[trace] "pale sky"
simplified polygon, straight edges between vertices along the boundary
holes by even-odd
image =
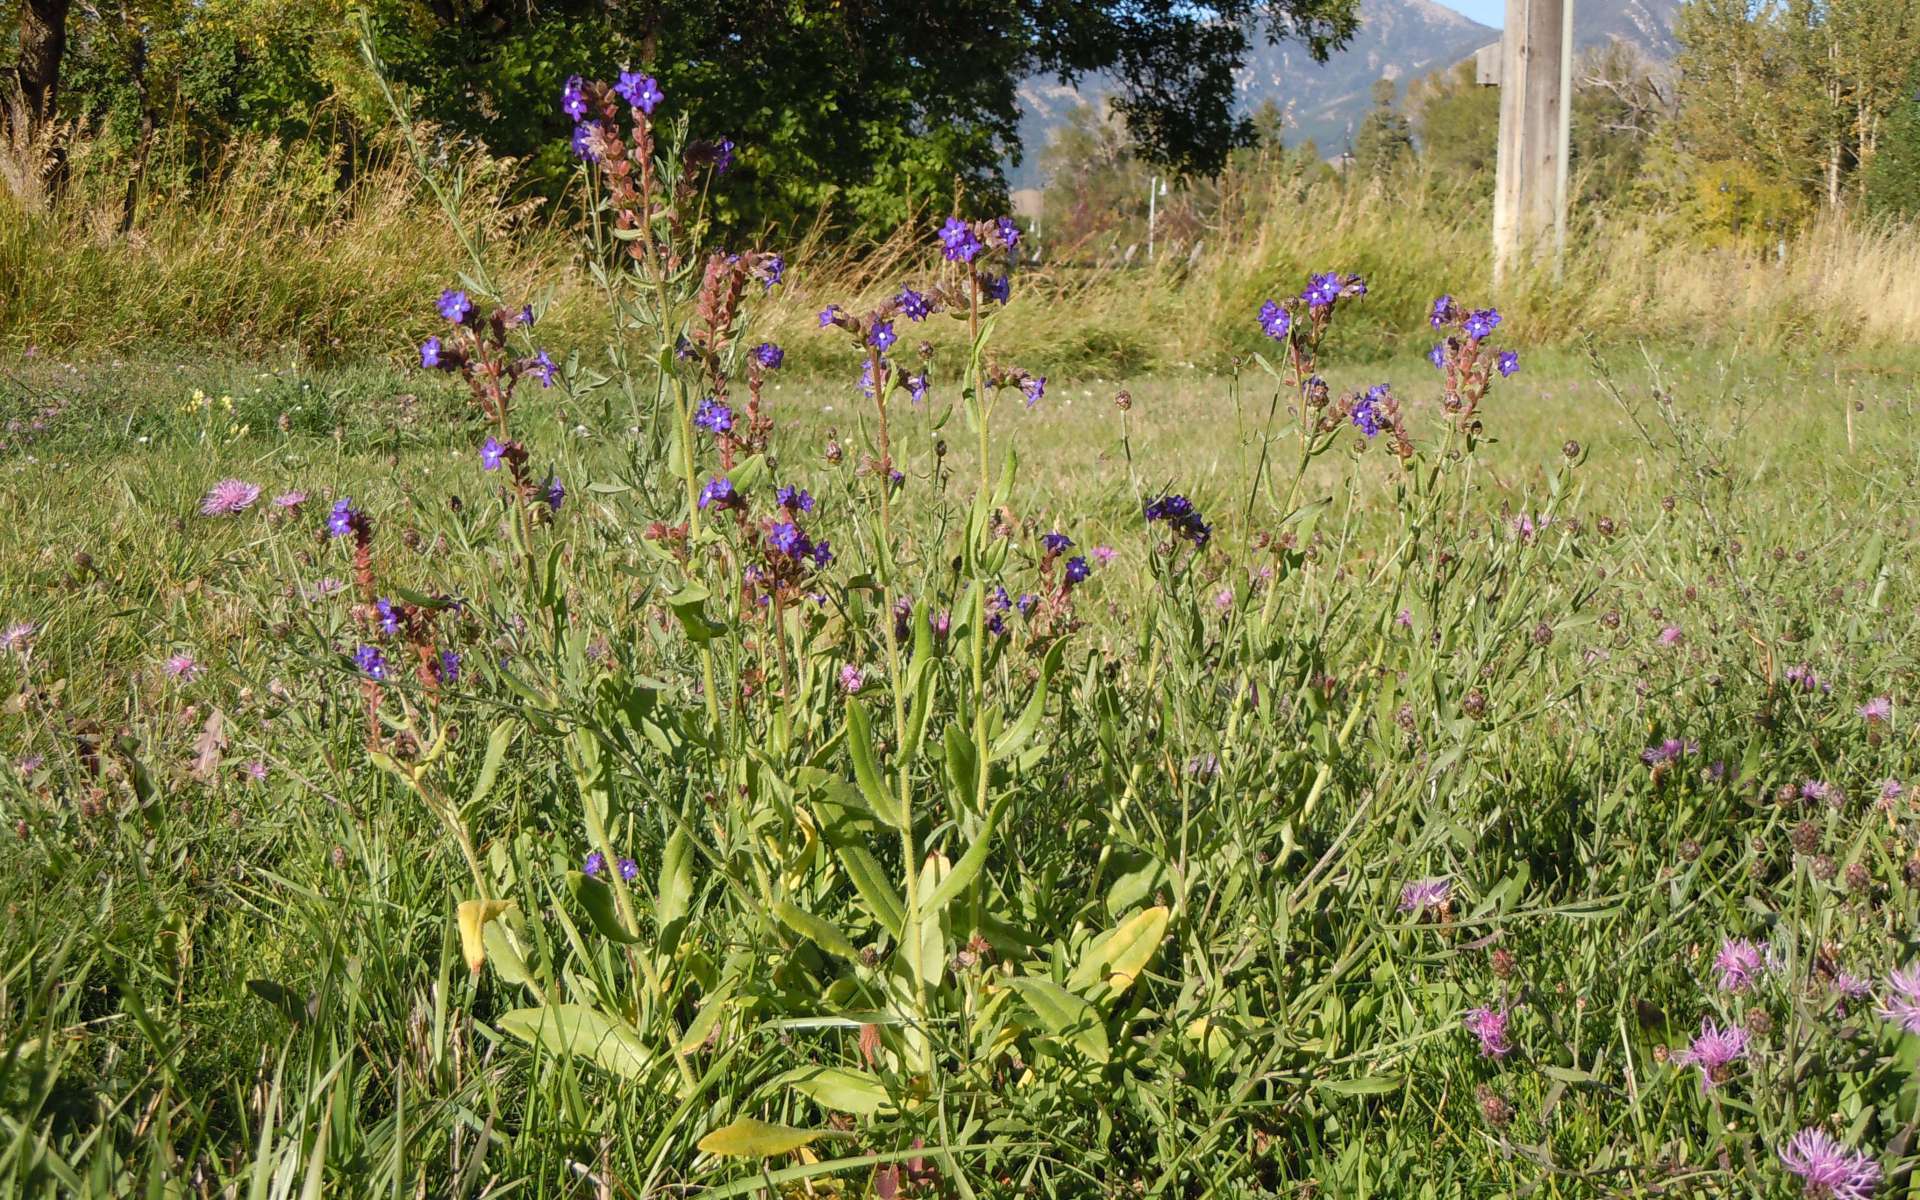
[[[1498,28],[1502,27],[1505,7],[1504,0],[1438,0],[1443,4],[1458,11],[1483,24]]]

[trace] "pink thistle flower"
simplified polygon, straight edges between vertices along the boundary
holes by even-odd
[[[860,668],[852,663],[847,663],[841,668],[839,679],[842,689],[849,694],[858,692],[864,684],[864,674]]]
[[[1890,972],[1886,980],[1887,996],[1878,1009],[1879,1016],[1908,1033],[1920,1033],[1920,961],[1903,968]]]
[[[1112,547],[1104,545],[1097,545],[1092,548],[1091,552],[1096,561],[1104,565],[1112,562],[1116,556],[1116,552]]]
[[[24,654],[30,647],[32,639],[37,631],[37,626],[31,622],[17,622],[0,631],[0,650]]]
[[[1684,639],[1684,633],[1678,626],[1668,625],[1662,629],[1658,637],[1659,644],[1663,647],[1671,647],[1679,645]]]
[[[1718,985],[1722,991],[1740,992],[1748,990],[1765,967],[1765,946],[1756,944],[1746,939],[1729,939],[1724,942],[1714,960],[1714,967],[1719,973]]]
[[[1782,1163],[1788,1171],[1803,1178],[1803,1195],[1813,1200],[1867,1200],[1879,1186],[1882,1168],[1873,1159],[1840,1143],[1819,1128],[1806,1128],[1794,1136],[1779,1152]]]
[[[1231,608],[1234,600],[1233,591],[1229,588],[1222,588],[1215,594],[1214,603],[1220,611],[1224,612]]]
[[[1675,1057],[1674,1061],[1682,1067],[1697,1066],[1701,1070],[1700,1089],[1703,1095],[1717,1085],[1725,1082],[1732,1076],[1733,1064],[1747,1056],[1748,1034],[1744,1028],[1734,1024],[1722,1031],[1709,1019],[1703,1020],[1700,1033],[1686,1050]]]
[[[1504,1007],[1497,1009],[1479,1007],[1469,1011],[1464,1018],[1465,1028],[1479,1039],[1481,1055],[1491,1058],[1503,1058],[1512,1052],[1513,1047],[1508,1037],[1509,1010]]]
[[[292,510],[297,509],[308,500],[308,494],[302,490],[295,489],[279,494],[273,498],[272,503],[275,507],[286,510]]]
[[[253,782],[261,782],[266,780],[268,776],[268,767],[264,760],[255,759],[247,763],[243,768],[244,775]]]
[[[213,485],[203,500],[200,510],[202,515],[212,517],[232,516],[244,511],[255,503],[261,492],[260,486],[242,480],[229,478],[220,481]]]
[[[182,652],[170,656],[165,664],[165,671],[169,677],[184,682],[190,682],[197,678],[204,672],[204,668],[188,653]]]
[[[1897,804],[1904,793],[1904,786],[1899,780],[1890,778],[1885,780],[1880,785],[1876,805],[1882,812],[1890,812]]]
[[[1859,714],[1868,724],[1883,723],[1891,719],[1892,712],[1892,703],[1890,697],[1884,695],[1873,698],[1859,709]]]
[[[1398,911],[1405,913],[1415,913],[1423,916],[1430,912],[1443,912],[1449,907],[1451,899],[1451,881],[1445,878],[1431,878],[1408,883],[1403,886]]]

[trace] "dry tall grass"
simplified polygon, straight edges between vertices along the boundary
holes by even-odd
[[[1898,348],[1920,341],[1920,229],[1832,217],[1776,248],[1709,249],[1662,241],[1656,222],[1628,216],[1591,217],[1572,238],[1559,275],[1543,266],[1493,288],[1483,198],[1458,185],[1416,176],[1390,186],[1244,186],[1196,242],[1165,248],[1153,265],[1118,253],[1090,261],[1034,264],[1021,273],[1012,319],[997,341],[1006,357],[1055,374],[1125,374],[1183,363],[1219,363],[1261,345],[1251,314],[1266,295],[1297,285],[1308,270],[1359,270],[1375,284],[1371,299],[1340,324],[1345,353],[1387,354],[1426,349],[1424,298],[1444,292],[1500,307],[1509,319],[1503,335],[1531,345],[1641,337],[1774,348],[1809,334],[1830,346]],[[0,349],[34,345],[76,353],[120,353],[136,347],[217,347],[232,354],[405,355],[433,323],[429,298],[456,276],[465,259],[437,207],[399,159],[381,157],[342,187],[337,164],[268,142],[238,147],[209,184],[144,197],[127,232],[117,189],[96,186],[97,205],[72,197],[48,214],[0,203]],[[514,199],[512,165],[470,153],[447,164],[463,175],[469,220],[488,238],[501,280],[547,302],[555,343],[591,341],[598,318],[574,240],[549,215],[558,209]],[[937,263],[926,239],[904,233],[882,241],[844,241],[817,226],[787,243],[793,274],[768,319],[801,369],[828,361],[812,314],[827,303],[873,301]],[[914,331],[941,345],[958,345],[956,327],[938,320]]]

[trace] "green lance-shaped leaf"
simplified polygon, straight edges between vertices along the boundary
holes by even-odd
[[[1060,665],[1066,642],[1062,639],[1054,643],[1043,658],[1039,676],[1034,685],[1032,693],[1020,717],[995,740],[990,750],[990,761],[999,761],[1020,750],[1036,733],[1044,717],[1050,681]]]
[[[846,935],[831,923],[782,899],[775,904],[774,911],[779,920],[795,932],[811,940],[822,949],[843,958],[852,959],[858,956],[858,950]]]
[[[935,920],[946,906],[979,876],[988,858],[992,841],[1009,798],[1004,794],[990,810],[980,835],[933,890],[922,902],[922,920]]]
[[[775,1082],[783,1083],[828,1109],[864,1116],[876,1115],[890,1105],[890,1098],[884,1085],[878,1077],[864,1070],[839,1067],[801,1067],[787,1073]]]
[[[476,810],[490,792],[495,783],[507,752],[520,726],[516,719],[508,718],[497,722],[490,732],[480,772],[467,802],[468,811]]]
[[[1068,1039],[1088,1058],[1098,1063],[1106,1063],[1110,1057],[1110,1046],[1100,1011],[1084,998],[1048,980],[1035,977],[1017,977],[1011,982],[1031,1011],[1041,1029],[1054,1036]]]
[[[902,815],[897,804],[889,795],[873,759],[871,724],[865,709],[856,698],[849,697],[846,702],[848,727],[847,740],[856,780],[862,794],[876,816],[897,828],[901,827]]]
[[[649,1073],[652,1059],[637,1031],[586,1005],[565,1004],[521,1009],[504,1014],[496,1023],[502,1031],[556,1054],[582,1059],[610,1072],[631,1079],[642,1079]]]
[[[595,930],[608,939],[624,944],[638,941],[638,936],[627,931],[621,922],[616,899],[612,890],[606,883],[578,871],[568,871],[566,878],[569,889],[588,917]]]
[[[669,836],[664,849],[656,888],[655,905],[655,920],[664,950],[676,938],[688,915],[694,888],[692,872],[692,845],[684,827],[679,827]]]
[[[840,830],[826,832],[830,843],[834,846],[836,857],[852,882],[868,913],[896,938],[901,937],[905,920],[904,904],[878,860],[863,846],[839,836]]]

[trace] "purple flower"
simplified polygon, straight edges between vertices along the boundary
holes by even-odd
[[[570,118],[577,121],[586,115],[588,107],[584,91],[584,84],[581,76],[575,75],[568,78],[563,87],[562,110]]]
[[[980,285],[985,298],[999,304],[1007,304],[1010,298],[1010,277],[1005,275],[980,276]]]
[[[860,378],[857,384],[857,389],[865,396],[872,399],[875,395],[874,374],[874,364],[870,359],[863,361]]]
[[[480,449],[479,455],[483,470],[490,472],[497,470],[502,466],[506,447],[494,437],[489,436],[485,441]]]
[[[383,653],[377,646],[362,644],[353,655],[354,666],[372,680],[383,681],[387,676],[387,664]]]
[[[341,537],[353,532],[355,528],[363,519],[363,514],[352,506],[351,498],[343,497],[332,506],[327,520],[326,529],[329,537]]]
[[[540,380],[542,388],[551,388],[556,370],[555,365],[546,351],[542,348],[534,356],[531,361],[531,371]]]
[[[1038,597],[1030,593],[1022,593],[1014,602],[1015,607],[1023,617],[1031,616],[1038,602]]]
[[[729,407],[713,397],[707,397],[700,403],[692,418],[693,424],[715,434],[730,431],[733,426],[733,415]]]
[[[595,122],[583,122],[576,125],[571,136],[571,147],[574,154],[583,160],[592,161],[597,157],[592,146],[593,136],[599,132],[599,125]]]
[[[1697,753],[1699,748],[1698,743],[1671,738],[1665,740],[1657,746],[1648,748],[1641,753],[1641,761],[1650,766],[1673,762],[1688,754]]]
[[[732,480],[716,475],[703,486],[698,499],[698,508],[705,509],[712,505],[724,508],[736,506],[738,499]]]
[[[1451,294],[1443,294],[1433,302],[1429,319],[1430,325],[1436,329],[1442,328],[1455,317],[1455,305]]]
[[[631,882],[637,879],[639,872],[638,864],[634,859],[622,857],[617,862],[616,867],[623,881]]]
[[[1031,376],[1023,381],[1020,386],[1025,398],[1027,407],[1031,408],[1044,397],[1047,380],[1044,376]]]
[[[531,305],[527,304],[516,314],[511,315],[507,324],[527,327],[532,327],[535,323],[535,315]]]
[[[37,627],[33,622],[17,622],[0,631],[0,651],[14,652],[24,654],[30,646]]]
[[[752,356],[762,369],[775,370],[780,368],[784,361],[784,350],[779,345],[768,342],[762,342],[753,349]]]
[[[622,71],[614,89],[616,93],[629,104],[650,116],[664,96],[654,78],[642,73]]]
[[[258,498],[261,490],[259,486],[242,480],[229,478],[220,481],[213,485],[202,501],[200,512],[206,516],[233,516],[252,506]]]
[[[1714,960],[1713,967],[1719,972],[1718,985],[1722,991],[1742,992],[1750,989],[1765,966],[1765,945],[1757,945],[1746,939],[1729,939],[1724,941]]]
[[[190,653],[180,652],[169,657],[164,666],[168,677],[190,683],[204,673],[204,669],[193,657]]]
[[[599,878],[605,871],[606,864],[604,854],[599,851],[593,851],[585,859],[582,866],[582,873],[591,878]]]
[[[897,338],[891,321],[881,321],[875,323],[868,333],[867,344],[883,352],[890,348],[896,342]]]
[[[566,494],[566,490],[560,480],[556,477],[550,477],[546,482],[543,498],[551,511],[558,512],[562,507]]]
[[[1489,336],[1502,320],[1501,315],[1494,309],[1472,310],[1463,323],[1463,330],[1470,339],[1479,340]]]
[[[256,759],[248,762],[242,768],[243,775],[252,782],[263,782],[268,778],[269,770],[267,763],[263,760]]]
[[[1308,284],[1301,294],[1301,298],[1312,308],[1321,308],[1332,305],[1340,296],[1341,288],[1341,279],[1338,273],[1310,274]]]
[[[1700,1089],[1703,1094],[1730,1078],[1734,1063],[1746,1056],[1749,1036],[1744,1028],[1733,1024],[1722,1031],[1709,1019],[1702,1022],[1701,1030],[1688,1048],[1675,1057],[1676,1064],[1683,1067],[1696,1066],[1701,1070]]]
[[[1074,556],[1068,560],[1065,566],[1064,575],[1065,580],[1068,585],[1074,585],[1085,581],[1090,575],[1090,566],[1085,556]]]
[[[1446,362],[1446,348],[1445,343],[1436,343],[1429,351],[1426,357],[1432,366],[1438,369],[1444,369]]]
[[[440,315],[447,320],[456,324],[462,324],[474,313],[474,305],[464,290],[448,289],[442,293],[437,305]]]
[[[795,512],[812,513],[814,506],[814,499],[803,489],[798,489],[788,484],[778,487],[776,494],[777,503],[782,507]]]
[[[273,497],[272,504],[277,508],[289,510],[296,509],[307,501],[308,497],[306,492],[295,489]]]
[[[1837,803],[1844,796],[1834,786],[1823,780],[1809,779],[1801,785],[1800,794],[1803,799],[1813,802]]]
[[[1879,723],[1888,721],[1892,714],[1892,703],[1890,697],[1884,695],[1873,698],[1859,709],[1859,715],[1868,723]]]
[[[905,382],[908,388],[911,402],[918,404],[925,401],[930,385],[929,377],[924,371],[917,374],[906,377]]]
[[[1057,555],[1072,547],[1074,543],[1066,534],[1056,531],[1052,531],[1043,535],[1042,541],[1045,552],[1049,557]]]
[[[842,316],[845,311],[837,304],[831,304],[818,313],[819,327],[826,328],[834,324],[838,318]]]
[[[944,256],[950,261],[971,263],[983,248],[969,225],[957,217],[948,217],[944,223],[939,234]]]
[[[1508,350],[1498,353],[1496,360],[1497,369],[1502,377],[1509,377],[1518,372],[1520,368],[1519,357],[1516,351]]]
[[[812,545],[811,558],[817,569],[823,569],[833,561],[833,554],[828,540],[824,539]],[[824,598],[816,597],[817,602],[824,603]]]
[[[756,273],[763,283],[763,292],[768,292],[782,281],[786,267],[784,259],[780,254],[771,254],[764,258],[757,269]]]
[[[1210,539],[1212,527],[1205,522],[1187,497],[1176,494],[1167,494],[1146,503],[1143,508],[1143,515],[1148,522],[1165,521],[1173,532],[1191,542],[1198,548],[1204,548]]]
[[[375,599],[375,607],[381,632],[387,636],[395,636],[399,631],[399,615],[391,601],[383,597]]]
[[[1005,248],[1011,250],[1017,246],[1021,235],[1019,227],[1011,216],[1001,216],[995,221],[996,231]]]
[[[1783,1166],[1803,1180],[1803,1195],[1812,1200],[1869,1200],[1881,1181],[1881,1167],[1873,1159],[1838,1142],[1823,1130],[1809,1127],[1795,1135],[1778,1153]]]
[[[900,311],[912,321],[918,322],[935,312],[932,302],[924,295],[907,286],[903,286],[896,299]]]
[[[1096,545],[1091,552],[1094,558],[1103,564],[1109,564],[1115,559],[1116,553],[1111,547],[1104,545]]]
[[[729,172],[735,164],[735,144],[731,139],[721,138],[713,149],[713,167],[717,175],[723,175]]]
[[[776,553],[789,558],[799,558],[809,550],[807,540],[796,524],[789,522],[777,522],[770,528],[767,539],[769,548]]]
[[[1451,883],[1449,879],[1442,877],[1419,880],[1403,885],[1398,911],[1423,916],[1432,912],[1443,912],[1449,907],[1451,900]]]
[[[420,360],[423,368],[438,368],[441,364],[442,343],[439,337],[433,335],[421,344],[420,351]]]
[[[1365,437],[1370,440],[1378,435],[1384,426],[1377,407],[1380,402],[1387,394],[1386,385],[1376,385],[1355,403],[1351,412],[1351,423],[1362,431]]]
[[[1261,307],[1258,316],[1261,329],[1266,336],[1277,341],[1282,341],[1287,337],[1291,324],[1291,313],[1272,299],[1267,299]]]
[[[456,651],[446,650],[439,654],[437,675],[438,681],[443,684],[454,684],[460,679],[462,657]]]
[[[843,691],[850,694],[858,692],[864,684],[864,674],[860,668],[854,664],[848,663],[841,668],[839,675],[839,681]]]
[[[1466,1028],[1478,1038],[1482,1055],[1491,1058],[1503,1058],[1510,1054],[1513,1048],[1508,1036],[1509,1012],[1504,1006],[1498,1009],[1483,1007],[1474,1008],[1465,1015],[1464,1022]]]
[[[1885,982],[1887,994],[1877,1011],[1884,1020],[1897,1025],[1906,1032],[1920,1034],[1920,961],[1890,972]]]

